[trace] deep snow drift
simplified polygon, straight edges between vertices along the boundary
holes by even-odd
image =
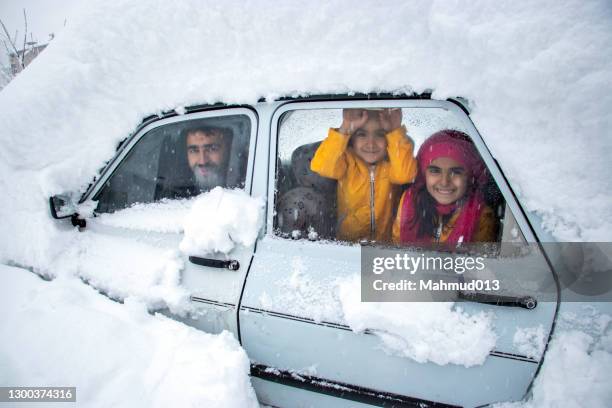
[[[76,386],[78,406],[97,407],[165,407],[172,406],[191,407],[195,406],[216,407],[259,407],[249,380],[249,361],[244,351],[229,332],[212,336],[160,315],[149,315],[144,304],[131,300],[122,305],[109,300],[75,278],[61,278],[48,282],[23,269],[0,266],[0,306],[4,312],[0,325],[1,350],[0,355],[0,384],[27,386]]]

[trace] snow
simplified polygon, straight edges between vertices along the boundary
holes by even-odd
[[[52,262],[51,269],[58,272],[52,275],[77,275],[93,287],[116,299],[134,298],[146,304],[149,310],[170,309],[174,314],[183,315],[195,312],[189,300],[189,292],[181,283],[181,273],[185,267],[181,250],[185,255],[219,252],[227,253],[237,245],[252,246],[263,224],[263,199],[251,197],[242,190],[227,190],[217,187],[209,192],[187,200],[166,200],[156,203],[140,204],[109,214],[102,214],[91,221],[89,227],[78,233],[72,232],[67,251]],[[111,227],[128,233],[99,233],[99,228]]]
[[[117,212],[100,214],[95,221],[101,224],[116,227],[155,232],[182,233],[186,217],[192,208],[194,203],[194,199],[172,200],[164,199],[158,202],[144,204],[138,203],[130,207]],[[81,210],[78,214],[82,214]]]
[[[217,187],[212,190],[196,198],[192,207],[184,222],[184,237],[180,245],[180,250],[187,254],[192,254],[217,252],[228,253],[238,244],[248,247],[253,245],[263,224],[264,209],[265,201],[260,197],[251,197],[242,190],[229,190]]]
[[[432,91],[435,99],[460,95],[471,101],[472,118],[527,210],[541,218],[543,228],[565,241],[610,241],[612,237],[612,183],[609,160],[612,155],[612,11],[608,0],[529,1],[391,1],[357,8],[350,0],[316,1],[300,5],[256,0],[248,2],[119,0],[111,3],[99,0],[83,3],[68,19],[68,25],[25,71],[0,92],[0,262],[27,265],[40,274],[58,279],[47,283],[16,269],[2,267],[1,298],[7,312],[1,323],[3,341],[0,380],[24,383],[51,379],[76,385],[92,403],[122,404],[116,397],[126,395],[126,406],[169,405],[171,397],[181,406],[200,400],[207,406],[244,406],[255,401],[245,375],[248,365],[243,352],[227,334],[211,337],[144,310],[161,307],[181,310],[186,295],[179,279],[181,268],[178,252],[161,252],[150,242],[133,243],[119,237],[105,240],[87,232],[79,232],[50,218],[47,198],[55,193],[82,192],[114,153],[117,143],[132,133],[144,117],[170,109],[183,114],[186,106],[208,103],[251,104],[263,98],[331,93]],[[345,296],[341,301],[343,315],[354,329],[373,328],[389,352],[424,361],[470,365],[481,363],[486,350],[494,346],[489,316],[469,316],[442,303],[424,312],[416,305],[384,304],[366,307]],[[610,370],[610,336],[568,329],[555,336],[530,402],[534,406],[611,406],[610,385],[604,382]],[[257,210],[263,204],[251,202],[248,208],[221,205],[225,215],[240,214],[240,225],[215,217],[220,224],[208,225],[199,216],[212,218],[211,203],[203,199],[192,204],[164,203],[145,208],[135,207],[100,219],[100,225],[140,228],[159,233],[185,232],[181,250],[227,251],[236,242],[247,246],[256,238]],[[389,318],[388,313],[430,316],[441,328]],[[313,305],[307,282],[297,274],[293,283],[304,307]],[[537,350],[537,332],[519,331],[515,343]],[[106,300],[73,278],[77,275],[110,296],[126,300],[123,306]],[[134,251],[130,260],[109,256],[127,244]],[[415,340],[415,333],[436,335],[435,347]],[[210,193],[219,203],[233,194],[224,190]],[[152,223],[152,213],[175,214]],[[443,337],[460,328],[466,331],[451,339]],[[94,369],[90,377],[76,375]],[[567,378],[572,371],[581,379]],[[452,354],[443,359],[442,349]]]
[[[540,325],[536,327],[518,328],[517,329],[513,337],[513,343],[514,345],[520,353],[530,358],[539,359],[543,353],[547,338],[545,334],[543,326]]]
[[[559,327],[550,344],[540,373],[534,383],[532,394],[528,400],[523,402],[498,404],[495,408],[550,408],[563,407],[568,408],[591,407],[604,408],[612,405],[612,390],[609,374],[612,367],[612,316],[585,305],[578,313],[570,312],[562,313],[558,323]]]
[[[546,359],[548,363],[543,367],[541,375],[536,381],[533,398],[527,406],[540,407],[609,407],[612,400],[612,391],[609,380],[609,373],[612,366],[612,349],[608,346],[607,350],[597,349],[590,351],[594,347],[593,338],[583,332],[574,330],[569,332],[563,333],[556,338]]]
[[[76,234],[72,234],[68,249],[50,265],[55,275],[76,275],[114,299],[136,298],[145,303],[150,310],[169,309],[174,313],[182,315],[194,312],[189,300],[188,290],[181,284],[181,272],[185,269],[183,253],[187,255],[219,252],[228,253],[237,245],[248,246],[253,245],[263,224],[264,199],[251,197],[243,191],[217,188],[191,199],[175,200],[163,200],[157,203],[139,204],[113,213],[103,214],[91,220],[88,228]],[[116,232],[104,234],[99,233],[99,228],[112,227]]]
[[[330,274],[326,276],[313,277],[311,273],[312,269],[306,264],[306,260],[300,256],[291,256],[291,272],[277,279],[273,284],[277,287],[273,296],[265,292],[258,298],[262,308],[270,310],[282,310],[289,314],[298,315],[305,315],[317,322],[335,322],[342,321],[342,311],[337,289],[341,280]],[[329,260],[330,269],[338,265],[335,260]],[[283,254],[277,254],[277,258],[287,256]]]
[[[495,346],[497,338],[493,329],[493,315],[484,313],[470,314],[451,303],[433,302],[424,303],[414,302],[361,302],[360,275],[342,277],[314,278],[310,276],[308,267],[300,256],[293,256],[291,260],[291,272],[273,283],[278,287],[274,292],[275,296],[264,293],[258,298],[262,308],[269,310],[282,310],[286,313],[299,316],[306,315],[318,322],[328,322],[348,325],[354,332],[370,331],[380,339],[380,346],[386,353],[410,359],[420,363],[432,362],[439,365],[454,364],[468,367],[483,364],[490,352]]]
[[[113,213],[103,214],[91,220],[89,227],[80,232],[68,230],[63,243],[66,247],[63,253],[52,260],[42,272],[48,276],[69,275],[78,276],[97,289],[114,299],[136,298],[147,305],[149,310],[170,309],[173,313],[184,315],[194,311],[190,303],[188,290],[181,284],[181,274],[185,266],[181,251],[187,255],[217,252],[229,253],[236,245],[253,246],[263,223],[263,211],[264,201],[260,198],[254,198],[239,190],[229,190],[218,187],[208,192],[191,199],[175,200],[163,200],[157,203],[139,204]],[[99,228],[111,227],[120,232],[101,234]]]
[[[95,288],[116,299],[135,298],[147,305],[150,310],[159,310],[167,307],[173,312],[181,315],[190,311],[189,294],[186,288],[180,284],[180,273],[184,267],[184,262],[178,250],[161,249],[156,246],[141,242],[135,242],[130,237],[106,236],[86,231],[75,242],[69,253],[63,256],[63,260],[58,262],[57,267],[63,271],[61,275],[79,276]],[[125,248],[129,248],[129,253],[125,254]]]
[[[483,364],[496,343],[497,338],[493,330],[493,315],[482,312],[470,315],[459,308],[453,308],[453,302],[360,302],[360,281],[358,276],[340,285],[339,292],[344,316],[350,327],[355,331],[369,330],[381,339],[383,349],[390,354],[409,358],[421,363],[432,362],[439,365],[456,364],[468,367]]]
[[[128,208],[112,213],[100,214],[96,219],[96,223],[113,227],[152,232],[185,234],[179,248],[186,253],[202,253],[219,252],[228,253],[238,244],[245,246],[253,245],[263,224],[264,200],[260,197],[253,198],[241,190],[231,190],[217,187],[192,199],[172,200],[165,199],[159,202],[143,204],[138,203]]]
[[[61,277],[49,282],[26,270],[4,266],[0,266],[0,306],[5,313],[0,322],[0,336],[3,340],[0,350],[0,384],[27,386],[76,386],[78,407],[165,407],[170,406],[193,407],[259,407],[249,380],[249,361],[245,353],[231,334],[210,335],[184,325],[159,314],[149,315],[144,304],[131,298],[122,305],[111,301],[77,279]]]

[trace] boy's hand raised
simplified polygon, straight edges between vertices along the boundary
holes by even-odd
[[[402,112],[400,108],[391,108],[380,111],[380,121],[383,128],[387,133],[400,127],[402,122]]]
[[[343,109],[343,120],[342,124],[338,130],[341,133],[345,135],[350,135],[356,130],[361,127],[367,122],[368,118],[368,112],[364,109]]]

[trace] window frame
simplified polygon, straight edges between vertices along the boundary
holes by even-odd
[[[453,114],[464,126],[468,135],[472,140],[477,150],[498,187],[505,201],[507,209],[511,211],[527,243],[538,242],[536,235],[527,219],[523,210],[519,204],[514,193],[500,169],[496,160],[468,115],[456,104],[450,101],[445,101],[426,99],[396,99],[358,100],[352,99],[350,100],[318,101],[293,101],[285,103],[276,108],[271,117],[270,130],[271,143],[269,153],[269,166],[267,203],[266,233],[279,239],[286,239],[274,233],[274,223],[276,208],[276,183],[280,122],[283,115],[287,112],[301,110],[360,108],[382,108],[391,106],[401,108],[430,108],[443,109]],[[347,245],[359,246],[359,242],[353,244],[338,241],[337,245],[343,246]],[[319,241],[323,243],[333,243],[333,241]]]
[[[95,198],[109,179],[114,176],[116,171],[139,141],[148,133],[153,130],[160,127],[177,123],[194,120],[227,116],[246,115],[250,121],[251,126],[249,138],[249,149],[244,188],[245,192],[251,193],[252,188],[254,164],[254,154],[258,130],[258,116],[255,110],[250,107],[244,106],[235,107],[218,108],[169,117],[167,118],[161,118],[138,128],[135,133],[124,142],[117,153],[104,169],[98,178],[84,195],[80,202]]]

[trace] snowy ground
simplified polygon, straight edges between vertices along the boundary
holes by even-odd
[[[26,270],[0,265],[0,307],[3,311],[3,317],[0,321],[0,385],[5,386],[77,386],[77,407],[166,407],[170,406],[191,407],[258,407],[249,377],[249,361],[244,351],[230,333],[210,335],[184,325],[159,314],[149,315],[144,304],[130,300],[123,304],[113,302],[76,278],[60,278],[49,282]]]
[[[0,304],[4,317],[0,322],[0,385],[77,386],[78,407],[164,407],[168,406],[241,407],[258,406],[248,378],[249,363],[247,357],[231,334],[209,335],[157,314],[151,316],[143,303],[129,301],[122,305],[108,299],[75,278],[60,278],[49,282],[24,269],[0,266]],[[532,396],[527,402],[500,404],[499,408],[609,407],[612,401],[609,373],[612,366],[612,318],[590,307],[582,307],[581,314],[589,317],[578,321],[575,314],[567,313],[562,316],[558,334],[554,337],[540,375],[536,381]],[[38,403],[31,406],[43,407],[51,405]]]

